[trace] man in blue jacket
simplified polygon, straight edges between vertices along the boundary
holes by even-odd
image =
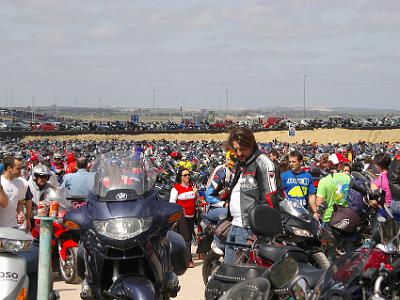
[[[232,174],[232,170],[235,164],[236,158],[232,152],[229,149],[226,154],[226,160],[225,164],[216,167],[211,175],[207,184],[206,191],[205,199],[209,206],[207,217],[211,222],[218,223],[219,220],[226,218],[228,209],[227,207],[228,203],[226,201],[229,196],[229,185],[233,177]],[[223,247],[217,236],[215,238],[215,244],[212,245],[213,250],[217,253],[221,255],[224,253],[219,249]]]

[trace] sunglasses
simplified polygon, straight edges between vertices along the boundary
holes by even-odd
[[[47,175],[36,175],[37,178],[44,178],[48,179],[51,177]]]
[[[190,177],[190,174],[182,174],[182,177]]]

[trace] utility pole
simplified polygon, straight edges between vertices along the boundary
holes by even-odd
[[[7,87],[6,94],[6,108],[8,108],[9,104],[9,92]]]
[[[303,101],[303,118],[307,117],[306,116],[306,76],[308,75],[304,75],[303,84],[303,90],[304,94]]]
[[[101,99],[97,100],[99,101],[99,108],[100,116],[103,116],[102,109],[102,100]]]
[[[153,88],[152,92],[153,90],[153,118],[155,118],[155,100],[156,94],[155,96],[156,89]]]
[[[219,112],[221,116],[222,113],[222,95],[220,95],[219,100]]]
[[[32,111],[31,120],[32,124],[34,124],[35,120],[35,116],[34,101],[34,95],[32,91],[31,93],[31,98],[32,96],[31,103],[31,107],[32,105],[31,110]]]
[[[55,116],[57,120],[58,112],[58,97],[57,99],[56,95],[54,95],[54,102],[55,108],[54,106],[55,110]]]
[[[226,90],[226,111],[227,117],[228,119],[229,111],[229,90]]]
[[[76,121],[77,115],[77,110],[76,112],[77,105],[77,101],[75,98],[74,103],[74,117]]]

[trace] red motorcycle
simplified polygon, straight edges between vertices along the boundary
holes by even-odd
[[[365,245],[356,251],[346,254],[334,262],[317,284],[314,291],[313,299],[397,299],[400,295],[400,284],[398,278],[399,267],[400,258],[399,254],[400,244],[399,235],[400,225],[393,219],[388,219],[386,222],[378,223],[370,245]]]
[[[59,272],[60,275],[65,283],[73,284],[81,282],[81,279],[78,274],[78,252],[79,236],[76,231],[74,231],[63,226],[63,217],[68,210],[77,208],[86,205],[85,199],[81,198],[66,198],[72,205],[69,207],[64,207],[60,205],[57,212],[53,215],[57,218],[53,222],[52,254],[52,259],[53,271]],[[39,239],[39,233],[40,221],[35,219],[35,225],[32,230],[32,235],[35,239]]]

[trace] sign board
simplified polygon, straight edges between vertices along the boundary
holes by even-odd
[[[139,123],[139,116],[137,115],[131,115],[131,122],[135,124]]]
[[[288,134],[290,136],[295,136],[296,132],[295,126],[293,125],[289,125]]]

